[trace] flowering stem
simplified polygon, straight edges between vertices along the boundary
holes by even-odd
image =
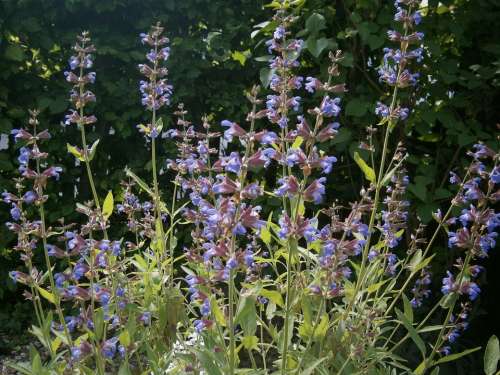
[[[288,348],[289,324],[291,304],[291,271],[292,257],[292,253],[296,253],[297,249],[297,242],[295,241],[289,240],[289,245],[287,261],[287,270],[286,293],[286,303],[285,312],[283,342],[281,373],[282,375],[286,375],[287,371],[287,354]]]
[[[80,129],[83,153],[84,158],[84,162],[86,166],[86,170],[93,197],[94,203],[99,213],[102,225],[105,240],[108,239],[107,231],[105,225],[104,217],[102,215],[100,203],[93,178],[88,151],[88,147],[86,139],[85,125],[82,123],[78,125]],[[84,105],[80,105],[79,112],[80,118],[83,118],[84,114]],[[80,97],[83,97],[84,93],[84,87],[82,83],[79,86],[80,93]],[[84,73],[83,66],[80,66],[80,81],[82,81]]]
[[[41,200],[39,206],[40,222],[40,226],[41,234],[44,256],[50,283],[52,293],[54,297],[54,302],[60,323],[63,327],[67,341],[68,345],[72,346],[72,341],[71,336],[67,327],[61,307],[59,291],[56,287],[52,270],[52,267],[47,247],[47,238],[46,223],[44,205],[43,200]],[[36,160],[36,167],[37,175],[40,175],[40,160],[38,157]],[[36,189],[39,197],[43,197],[42,187],[38,186]],[[34,128],[36,134],[36,125]],[[50,341],[48,344],[50,345]]]
[[[426,369],[432,366],[432,361],[434,357],[437,353],[444,341],[443,335],[447,327],[447,323],[449,322],[455,306],[458,299],[458,295],[455,295],[449,308],[441,329],[437,337],[436,342],[431,353],[429,357],[425,362],[425,369]],[[461,285],[465,272],[467,268],[472,257],[472,251],[469,251],[466,256],[463,266],[457,279],[457,285]]]
[[[229,313],[229,336],[230,340],[229,355],[229,375],[234,375],[235,363],[235,346],[234,323],[234,304],[233,306],[234,300],[234,273],[232,268],[229,273],[229,283],[228,287],[229,289],[228,293]]]
[[[67,341],[68,341],[68,345],[72,346],[72,340],[67,327],[62,310],[60,302],[60,297],[58,289],[56,288],[54,279],[52,271],[52,267],[50,259],[47,248],[47,238],[45,222],[45,217],[44,204],[40,203],[39,209],[41,225],[41,232],[42,242],[44,250],[44,255],[45,261],[47,268],[52,293],[54,297],[54,302],[60,323],[63,327]],[[37,173],[40,173],[40,163],[37,158]]]

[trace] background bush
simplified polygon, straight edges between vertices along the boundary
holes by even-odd
[[[171,40],[170,79],[175,89],[173,102],[185,102],[191,120],[198,121],[205,111],[217,121],[227,117],[239,121],[248,108],[242,91],[258,80],[266,84],[268,73],[260,56],[265,54],[260,22],[268,18],[270,11],[264,7],[265,1],[247,0],[141,0],[2,0],[0,7],[0,191],[11,188],[16,146],[5,138],[13,127],[18,127],[27,120],[27,107],[42,109],[41,121],[50,127],[55,139],[49,143],[49,151],[59,164],[70,166],[74,157],[66,153],[66,143],[76,136],[74,128],[63,128],[60,124],[68,105],[67,96],[68,86],[62,75],[75,35],[84,29],[90,30],[96,47],[96,114],[99,120],[88,140],[101,139],[100,152],[93,164],[97,183],[102,192],[113,188],[117,194],[126,164],[134,170],[149,170],[149,156],[135,127],[142,120],[137,85],[139,74],[136,67],[143,59],[137,35],[158,19],[165,25]],[[495,0],[464,0],[440,1],[428,0],[422,27],[426,35],[427,56],[424,63],[422,85],[410,99],[415,103],[415,112],[400,133],[411,156],[408,165],[414,178],[409,187],[416,214],[426,223],[430,218],[430,213],[452,194],[446,189],[448,170],[464,166],[466,149],[478,140],[493,143],[497,130],[500,75],[500,32],[495,24],[500,16],[500,7]],[[331,181],[345,200],[360,188],[362,179],[357,168],[352,166],[352,153],[364,135],[364,128],[375,121],[373,111],[377,99],[387,94],[377,80],[376,70],[380,60],[386,32],[392,23],[393,2],[382,0],[305,0],[303,19],[297,22],[299,34],[306,42],[304,74],[327,70],[326,50],[339,48],[345,51],[345,80],[354,99],[347,93],[341,122],[344,126],[334,142],[342,160]],[[2,225],[0,231],[0,326],[7,330],[19,330],[26,310],[6,272],[16,267],[18,257],[9,250],[11,236]],[[498,265],[498,255],[487,261],[486,284],[479,307],[468,334],[462,342],[464,346],[483,345],[493,327],[480,324],[500,312],[493,296],[499,273],[492,272]],[[82,170],[76,167],[66,170],[58,187],[62,192],[61,199],[52,199],[49,211],[53,217],[65,216],[67,221],[77,220],[72,214],[74,202],[71,196],[80,201],[90,198],[86,178],[79,179]],[[175,151],[167,145],[160,153],[165,160]],[[449,262],[444,248],[439,254],[443,265]],[[2,208],[0,222],[6,222],[9,211]],[[167,128],[174,117],[165,116],[163,120]]]

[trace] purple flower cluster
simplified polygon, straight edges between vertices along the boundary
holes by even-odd
[[[97,120],[94,115],[84,115],[84,108],[88,103],[96,101],[96,97],[91,91],[86,88],[88,84],[94,84],[96,76],[95,72],[84,72],[93,67],[93,58],[92,53],[95,52],[95,47],[90,44],[91,40],[88,32],[82,32],[77,38],[77,42],[73,48],[76,54],[70,57],[69,62],[70,71],[64,71],[67,82],[71,83],[73,87],[70,91],[70,100],[74,107],[65,117],[64,125],[69,125],[73,123],[82,126],[95,123]]]
[[[468,323],[467,321],[471,308],[469,303],[462,303],[460,312],[457,316],[453,315],[450,316],[449,324],[453,327],[444,335],[443,340],[446,343],[453,344],[468,327]],[[444,355],[449,355],[451,352],[451,345],[443,345],[439,350],[440,353]]]
[[[415,282],[414,286],[411,291],[413,295],[413,297],[410,302],[414,308],[422,306],[423,300],[429,297],[431,294],[429,287],[431,283],[431,274],[428,267],[424,267],[420,272],[419,278]]]
[[[423,33],[414,31],[415,27],[421,22],[422,17],[419,11],[414,9],[418,8],[418,3],[414,1],[398,1],[395,2],[396,11],[394,20],[402,25],[403,33],[391,29],[387,33],[389,40],[400,44],[399,49],[385,48],[382,63],[378,71],[380,81],[390,86],[395,86],[399,88],[403,88],[416,85],[419,77],[419,73],[413,73],[407,68],[411,61],[422,62],[424,51],[422,47],[418,47],[414,49],[409,49],[412,44],[420,44],[423,38]],[[389,106],[379,101],[374,112],[384,120],[389,121],[405,120],[408,117],[409,109],[393,103]]]
[[[173,87],[167,83],[166,77],[168,73],[168,69],[162,65],[168,60],[170,53],[170,49],[167,45],[169,41],[168,38],[162,35],[164,29],[158,24],[151,28],[150,33],[140,33],[141,42],[148,45],[152,48],[146,55],[148,62],[143,64],[139,64],[138,68],[143,76],[145,76],[146,80],[141,80],[139,86],[139,90],[142,96],[141,102],[146,109],[154,112],[165,105],[169,105],[171,96],[173,91]],[[146,125],[141,124],[137,126],[139,131],[152,138],[157,138],[162,129],[161,124],[155,123],[151,123]]]
[[[453,202],[454,205],[464,207],[458,217],[451,217],[445,222],[449,226],[457,226],[455,230],[448,232],[448,244],[450,248],[454,248],[465,254],[468,263],[464,264],[462,257],[457,259],[456,266],[460,271],[457,277],[451,271],[447,271],[447,276],[443,278],[441,291],[445,294],[455,293],[468,296],[470,300],[474,300],[480,295],[480,288],[475,280],[483,268],[478,265],[471,265],[473,261],[487,257],[490,250],[496,246],[497,229],[500,225],[500,214],[487,206],[496,204],[500,198],[498,173],[498,164],[499,155],[483,144],[476,144],[473,151],[468,154],[474,159],[468,170],[467,179],[463,180],[456,174],[452,172],[450,181],[459,185],[459,191]],[[488,162],[493,162],[493,167],[488,168]]]

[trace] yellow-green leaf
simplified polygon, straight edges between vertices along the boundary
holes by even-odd
[[[258,345],[259,339],[255,336],[244,336],[242,342],[243,346],[248,350],[256,350],[258,349]]]
[[[119,335],[119,341],[124,347],[128,347],[130,345],[131,341],[129,332],[126,330]]]
[[[72,154],[74,156],[79,160],[81,161],[85,161],[84,157],[80,151],[75,147],[67,143],[67,148],[68,152]]]
[[[354,159],[355,161],[363,172],[367,180],[374,183],[376,178],[376,176],[374,170],[366,164],[366,163],[360,156],[357,152],[354,152]]]
[[[267,226],[260,228],[260,237],[263,242],[267,245],[269,245],[271,241],[271,234]]]
[[[38,286],[37,287],[37,288],[41,296],[48,300],[50,302],[55,304],[55,299],[54,295],[50,292]]]
[[[114,203],[114,201],[112,191],[109,191],[104,201],[103,206],[103,212],[102,210],[103,215],[106,220],[110,217],[113,211]]]
[[[282,307],[284,306],[282,295],[278,292],[279,291],[262,289],[259,294],[266,298],[267,298],[279,306]]]
[[[89,152],[89,161],[92,161],[95,155],[97,149],[97,145],[98,145],[100,140],[98,138],[92,145]]]
[[[212,299],[211,302],[211,311],[217,323],[221,326],[226,326],[226,321],[224,315],[221,310],[215,299]]]
[[[57,351],[60,346],[62,342],[61,338],[60,337],[56,337],[51,343],[51,348],[53,352],[57,352]]]
[[[293,144],[292,143],[292,148],[294,149],[298,149],[301,145],[303,142],[303,138],[301,136],[297,136]]]

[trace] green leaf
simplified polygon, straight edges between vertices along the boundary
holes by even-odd
[[[396,309],[396,313],[398,318],[407,330],[411,338],[415,343],[422,354],[425,359],[426,349],[425,344],[411,323],[402,312],[398,309]]]
[[[315,35],[320,31],[326,28],[326,21],[324,16],[320,14],[316,13],[313,13],[312,15],[308,17],[305,24],[306,28],[311,34]]]
[[[103,206],[103,210],[102,212],[105,219],[106,220],[110,217],[113,211],[114,204],[114,200],[113,196],[112,191],[109,191],[104,201]]]
[[[132,373],[127,362],[124,362],[120,367],[118,373],[118,375],[132,375]]]
[[[131,171],[128,167],[127,169],[126,167],[125,172],[127,176],[132,178],[141,188],[142,189],[149,194],[149,195],[154,196],[153,192],[151,190],[145,182]]]
[[[92,161],[95,155],[97,149],[97,145],[98,145],[100,140],[98,138],[92,145],[89,152],[88,157],[89,157],[89,161]]]
[[[313,36],[310,36],[306,41],[305,46],[310,53],[315,57],[319,57],[324,50],[326,49],[331,45],[335,45],[335,44],[332,39],[322,38],[317,39]]]
[[[244,52],[248,53],[248,51],[241,52],[239,51],[234,51],[231,55],[232,59],[239,62],[242,66],[244,66],[246,62],[247,58],[246,54]]]
[[[54,304],[55,304],[55,296],[50,292],[38,286],[37,287],[37,288],[41,296],[48,300],[50,302]]]
[[[410,323],[413,323],[414,318],[413,313],[413,308],[409,300],[404,293],[402,295],[404,306],[404,314]]]
[[[23,61],[25,58],[25,53],[22,47],[18,45],[9,45],[5,50],[5,51],[4,55],[6,59],[14,61],[19,62]]]
[[[278,291],[274,290],[261,289],[259,293],[259,294],[275,303],[277,305],[284,308],[284,304],[282,296]]]
[[[355,161],[363,172],[367,180],[374,183],[376,178],[374,170],[366,164],[366,162],[362,159],[358,153],[359,152],[354,152],[354,159]]]
[[[212,315],[214,316],[216,321],[218,325],[225,327],[226,325],[226,321],[224,315],[215,298],[211,300],[211,305],[210,303]]]
[[[243,337],[242,343],[245,349],[250,350],[257,350],[258,348],[259,339],[255,336],[254,335],[252,336],[247,336]]]
[[[74,156],[79,160],[81,161],[85,161],[83,154],[75,147],[67,143],[67,149],[69,153],[70,153]]]
[[[31,363],[32,369],[33,374],[41,374],[42,372],[42,364],[41,359],[39,353],[36,353]]]
[[[245,336],[249,336],[254,335],[257,325],[256,297],[252,294],[242,294],[240,298],[239,304],[235,316],[235,323],[240,324],[243,329]]]
[[[269,246],[271,242],[271,233],[267,226],[263,227],[262,227],[260,231],[260,237],[263,242],[267,245]]]
[[[366,102],[358,99],[352,99],[347,103],[345,111],[347,115],[355,117],[360,117],[364,116],[367,112],[368,110],[368,106]]]
[[[119,336],[119,341],[122,346],[127,347],[130,345],[131,341],[130,335],[128,331],[129,330],[124,330]]]
[[[303,371],[299,374],[304,375],[309,375],[313,374],[315,369],[324,361],[327,359],[328,359],[328,357],[324,357],[315,361],[308,367]]]
[[[263,86],[263,87],[267,88],[268,87],[272,76],[274,72],[274,69],[265,68],[261,68],[259,74],[260,80]]]
[[[300,148],[300,147],[303,142],[303,138],[301,136],[297,136],[291,147],[292,149],[296,149]]]
[[[492,375],[497,371],[498,362],[500,359],[500,346],[498,338],[494,335],[492,335],[489,340],[486,347],[484,357],[484,371],[486,375]]]
[[[481,349],[481,347],[477,347],[475,348],[469,349],[462,352],[445,356],[434,362],[433,361],[433,365],[436,365],[448,362],[453,361],[467,355],[477,351]]]

